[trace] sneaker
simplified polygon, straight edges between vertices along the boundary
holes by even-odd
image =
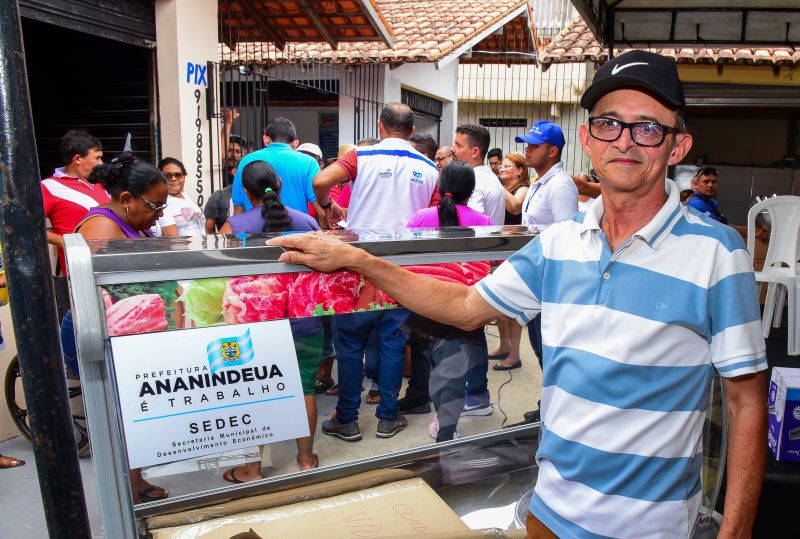
[[[431,437],[436,440],[438,435],[439,429],[439,424],[438,417],[434,417],[428,428],[428,432]],[[458,439],[461,437],[457,431],[453,435],[453,439]]]
[[[361,440],[362,438],[357,422],[353,421],[348,423],[341,423],[335,418],[323,421],[322,424],[321,429],[324,434],[330,435],[341,439],[348,442],[353,442]]]
[[[398,400],[399,410],[399,414],[426,414],[431,412],[431,407],[429,402],[416,399],[411,399],[408,397],[404,397]]]
[[[461,416],[488,416],[493,414],[493,408],[488,390],[480,395],[473,395],[465,394],[464,404]]]
[[[377,428],[376,437],[381,438],[391,438],[400,431],[406,428],[408,424],[406,418],[403,416],[398,414],[394,420],[388,420],[380,419]]]

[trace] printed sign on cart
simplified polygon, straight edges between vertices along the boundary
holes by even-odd
[[[132,468],[164,463],[307,436],[309,432],[294,343],[288,319],[265,322],[126,336],[112,337],[111,344],[129,462]]]

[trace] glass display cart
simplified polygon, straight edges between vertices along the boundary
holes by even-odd
[[[428,354],[447,330],[407,312],[361,276],[348,271],[326,274],[278,262],[282,249],[264,245],[268,235],[253,235],[85,242],[80,235],[69,235],[65,241],[81,379],[103,527],[106,537],[200,538],[211,537],[259,537],[258,522],[269,522],[270,530],[301,530],[291,514],[317,515],[313,530],[346,531],[355,537],[434,533],[466,537],[474,530],[493,528],[498,536],[520,535],[537,470],[535,463],[539,423],[526,421],[523,413],[536,409],[541,389],[541,371],[527,344],[523,344],[523,369],[482,372],[491,403],[488,413],[461,416],[452,439],[435,441],[436,409],[407,416],[409,426],[390,438],[377,436],[376,405],[365,402],[378,381],[364,377],[358,422],[362,439],[355,444],[321,433],[320,423],[334,415],[337,395],[308,396],[308,346],[320,359],[338,325],[358,328],[361,321],[395,319],[407,337],[423,343],[421,351],[406,347],[403,355]],[[342,231],[336,235],[379,257],[438,279],[473,284],[492,270],[492,266],[526,245],[536,234],[525,226],[403,230],[392,233]],[[724,457],[724,419],[717,381],[707,420],[704,507],[714,508]],[[312,431],[317,467],[299,471],[300,441]],[[260,481],[239,482],[224,472],[260,460]],[[695,537],[715,537],[716,522],[710,509],[703,509]],[[424,375],[433,393],[454,374],[438,365]],[[141,476],[146,483],[166,488],[170,495],[157,500],[140,486],[132,491],[132,478]],[[368,359],[380,349],[380,330],[366,352],[366,375],[378,378]],[[484,335],[489,349],[497,346],[497,328],[489,324]],[[350,506],[374,517],[372,521],[348,514]],[[404,357],[406,365],[419,359]]]

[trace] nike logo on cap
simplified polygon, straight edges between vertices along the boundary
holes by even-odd
[[[632,66],[639,65],[649,65],[649,63],[643,62],[633,62],[627,64],[614,66],[612,70],[612,75],[615,75],[622,70]]]

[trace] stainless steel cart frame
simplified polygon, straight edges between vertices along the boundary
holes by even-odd
[[[70,290],[86,412],[91,440],[97,491],[104,531],[108,537],[137,537],[137,517],[178,510],[215,501],[264,492],[266,482],[270,491],[347,475],[381,466],[391,466],[428,456],[441,450],[476,441],[467,438],[354,461],[332,469],[287,474],[269,481],[215,489],[191,496],[178,496],[134,507],[121,423],[120,403],[113,374],[113,359],[106,326],[103,302],[99,287],[107,285],[216,277],[299,272],[309,268],[276,262],[282,249],[265,245],[266,236],[228,237],[219,236],[167,239],[96,241],[88,243],[78,234],[64,236],[69,274]],[[339,233],[340,237],[375,255],[400,265],[496,260],[504,260],[531,240],[536,233],[526,227],[502,227],[458,228],[452,230],[418,229],[391,233],[353,232]],[[518,426],[476,437],[486,442],[522,433],[535,435],[538,428],[537,424]]]

